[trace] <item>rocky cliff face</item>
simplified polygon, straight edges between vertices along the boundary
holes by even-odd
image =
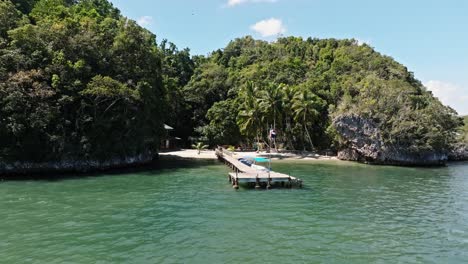
[[[468,161],[468,144],[459,144],[454,147],[454,149],[449,153],[449,157],[448,157],[450,161]]]
[[[338,158],[344,160],[358,161],[367,163],[380,164],[414,166],[427,166],[444,165],[448,158],[447,153],[422,152],[418,153],[410,152],[403,146],[389,146],[384,144],[381,136],[381,132],[376,123],[371,120],[355,115],[344,115],[336,117],[333,121],[334,126],[344,141],[343,147],[338,153]]]
[[[154,156],[150,152],[138,155],[137,156],[121,158],[115,158],[103,161],[91,160],[66,160],[51,162],[46,162],[40,163],[19,161],[11,163],[1,162],[0,160],[0,175],[4,175],[8,176],[15,175],[42,173],[71,172],[84,172],[104,170],[129,167],[144,164],[148,164],[154,160]]]

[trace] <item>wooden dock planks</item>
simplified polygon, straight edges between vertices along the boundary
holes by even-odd
[[[296,178],[285,174],[272,171],[268,172],[262,171],[258,171],[253,168],[242,163],[233,157],[233,153],[219,147],[216,151],[217,158],[222,161],[231,168],[234,172],[229,173],[229,180],[233,185],[235,189],[239,189],[239,183],[255,184],[255,188],[260,188],[261,185],[266,185],[267,189],[271,188],[274,183],[279,183],[283,186],[297,186],[302,187],[302,180]]]

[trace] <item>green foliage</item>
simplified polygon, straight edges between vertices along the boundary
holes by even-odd
[[[46,158],[50,157],[54,151],[54,144],[50,144],[53,139],[49,133],[56,129],[57,116],[59,109],[56,105],[48,104],[49,101],[56,97],[56,93],[47,85],[43,70],[32,70],[30,71],[20,71],[15,73],[4,82],[0,83],[0,110],[1,114],[0,129],[0,145],[2,146],[0,156],[3,159],[14,159],[20,157],[28,160],[40,158],[42,156]]]
[[[69,7],[70,3],[66,0],[38,0],[34,7],[29,15],[34,21],[39,22],[45,20],[61,20],[71,15]]]
[[[325,102],[321,98],[314,94],[308,89],[304,87],[297,91],[293,98],[292,108],[295,121],[302,124],[303,128],[304,134],[303,138],[307,138],[312,150],[314,147],[313,142],[307,125],[311,125],[314,120],[318,119],[320,112],[318,112],[324,108]]]
[[[164,122],[175,128],[174,135],[187,140],[191,135],[207,138],[210,144],[269,144],[268,131],[273,127],[278,134],[277,143],[288,149],[324,149],[340,145],[340,137],[331,125],[331,118],[341,114],[358,114],[373,120],[381,128],[383,140],[389,145],[399,145],[415,151],[447,150],[456,138],[455,130],[461,123],[455,112],[442,104],[402,65],[353,40],[282,38],[273,43],[247,37],[234,40],[224,49],[215,51],[208,56],[191,56],[188,49],[178,50],[175,45],[165,40],[158,46],[154,35],[123,16],[107,0],[0,0],[0,160],[50,161],[76,158],[101,159],[124,157],[157,151]]]
[[[66,159],[107,159],[153,153],[157,151],[165,117],[166,91],[163,86],[162,54],[157,45],[155,36],[132,21],[125,18],[107,0],[40,0],[36,1],[13,1],[23,14],[9,1],[0,1],[1,24],[0,33],[6,44],[0,46],[0,159],[11,161],[54,161]],[[29,23],[26,15],[34,22]]]
[[[203,142],[199,142],[196,144],[192,145],[192,148],[196,149],[198,151],[198,155],[200,155],[201,151],[206,149],[210,146],[207,145],[204,145]]]
[[[28,19],[18,10],[17,10],[12,2],[8,1],[1,1],[0,4],[0,38],[7,38],[7,32],[12,29],[25,24],[28,23]]]
[[[224,50],[217,50],[202,60],[195,70],[193,77],[184,89],[184,94],[193,110],[192,120],[209,139],[218,144],[229,134],[236,135],[240,133],[243,143],[268,142],[268,129],[276,128],[278,136],[277,141],[287,148],[309,148],[325,149],[331,146],[338,147],[340,142],[339,136],[331,125],[331,117],[341,114],[356,113],[372,119],[378,123],[383,132],[384,142],[406,146],[411,150],[446,150],[454,140],[454,131],[459,122],[454,112],[434,98],[406,68],[389,57],[380,55],[367,45],[361,45],[354,40],[283,38],[274,43],[256,40],[250,37],[233,40]],[[232,121],[235,117],[237,127],[233,126]],[[232,109],[233,104],[239,109]]]
[[[209,141],[213,145],[217,145],[230,144],[234,145],[241,141],[241,136],[238,128],[236,122],[237,115],[238,105],[235,100],[227,100],[215,103],[210,109],[207,114],[207,118],[211,120],[209,124],[203,128],[203,134],[206,135]]]
[[[11,1],[16,7],[16,8],[24,14],[29,14],[33,8],[37,1],[38,0],[11,0]]]
[[[176,136],[182,138],[185,142],[193,134],[193,128],[192,111],[183,93],[183,88],[190,80],[193,74],[195,66],[195,62],[190,56],[189,49],[178,50],[176,46],[166,40],[163,40],[160,45],[163,59],[162,62],[163,66],[162,68],[163,80],[166,93],[166,97],[168,111],[167,112],[166,123],[175,129],[173,133]]]
[[[207,121],[205,117],[208,111],[216,102],[226,100],[230,85],[228,78],[228,73],[225,67],[216,63],[207,62],[200,65],[195,71],[194,75],[189,83],[183,88],[183,95],[190,106],[193,114],[194,126],[202,126],[206,125]]]
[[[236,149],[235,146],[230,145],[227,149],[228,151],[235,152]]]
[[[238,100],[239,104],[239,111],[237,114],[237,123],[239,126],[241,133],[249,137],[256,137],[258,142],[259,135],[262,131],[263,116],[261,102],[259,98],[258,99],[256,95],[259,89],[253,82],[248,82],[239,92],[239,96]]]
[[[100,103],[105,102],[109,100],[120,100],[129,101],[133,100],[138,101],[140,97],[138,90],[134,90],[123,84],[109,77],[103,77],[99,75],[93,78],[88,84],[86,88],[79,94],[83,95],[87,95],[92,97]]]

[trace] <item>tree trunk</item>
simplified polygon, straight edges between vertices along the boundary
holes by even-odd
[[[305,130],[308,137],[309,142],[311,146],[311,151],[315,150],[314,149],[314,146],[312,142],[311,138],[306,125],[304,125]]]
[[[285,141],[287,146],[292,150],[294,150],[294,147],[292,143],[291,122],[289,117],[290,116],[286,114],[285,123]]]
[[[274,108],[274,117],[273,121],[274,125],[273,123],[273,129],[276,129],[276,108]]]
[[[311,151],[313,151],[314,147],[309,133],[307,128],[306,121],[306,113],[304,110],[303,123],[304,129],[306,134],[307,134],[308,139],[311,146]],[[305,143],[304,145],[304,150],[305,148]]]
[[[260,150],[260,145],[258,133],[257,133],[256,137],[257,145],[257,152],[261,151]]]

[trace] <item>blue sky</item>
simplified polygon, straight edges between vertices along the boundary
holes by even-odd
[[[110,0],[121,10],[123,15],[130,17],[157,35],[158,41],[165,39],[175,43],[180,48],[189,47],[193,54],[206,54],[214,50],[225,47],[230,40],[247,35],[251,35],[259,39],[274,41],[278,35],[329,38],[355,38],[372,46],[379,52],[391,56],[408,67],[430,90],[445,103],[453,107],[461,114],[468,114],[468,1],[458,0],[398,0],[386,1],[362,0],[184,0]]]

